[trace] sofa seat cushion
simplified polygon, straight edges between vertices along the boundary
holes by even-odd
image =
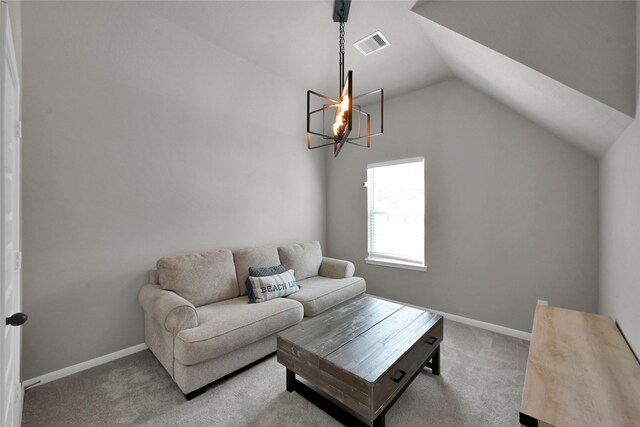
[[[258,304],[248,304],[247,297],[243,296],[215,303],[197,308],[198,323],[197,327],[181,331],[175,338],[174,358],[184,365],[192,365],[221,356],[285,329],[301,321],[303,317],[303,307],[299,302],[283,298],[279,298]]]
[[[285,298],[299,301],[304,306],[304,317],[313,317],[343,302],[362,294],[366,291],[366,284],[364,279],[360,277],[353,277],[341,279],[333,279],[320,276],[316,276],[299,281],[301,290]]]

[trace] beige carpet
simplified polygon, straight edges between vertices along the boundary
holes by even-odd
[[[186,400],[163,368],[148,350],[26,391],[23,418],[23,426],[102,426],[123,425],[180,426],[336,426],[340,424],[300,396],[285,390],[285,368],[278,364],[274,356],[234,376],[211,385],[206,393],[190,401]],[[387,426],[518,426],[518,414],[527,356],[528,342],[445,320],[445,337],[441,349],[441,376],[433,376],[427,368],[419,375],[387,414]]]

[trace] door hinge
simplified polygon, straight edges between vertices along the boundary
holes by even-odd
[[[15,136],[17,139],[21,139],[22,137],[22,123],[20,120],[16,120],[15,123]]]
[[[22,253],[20,252],[16,252],[15,255],[15,270],[20,270],[22,266]]]

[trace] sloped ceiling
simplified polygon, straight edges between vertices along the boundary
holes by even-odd
[[[311,89],[330,96],[338,96],[339,73],[338,68],[338,24],[333,22],[333,0],[300,0],[290,1],[257,0],[249,1],[140,1],[137,5],[183,27],[210,42],[249,61],[266,70],[299,84],[302,100],[306,95],[305,89]],[[367,0],[353,0],[345,30],[345,69],[354,71],[354,93],[358,94],[384,87],[386,97],[399,95],[451,77],[451,72],[442,60],[430,40],[425,36],[419,24],[412,19],[410,11],[416,0],[371,1]],[[388,38],[392,46],[366,57],[353,48],[353,43],[379,30]]]
[[[594,98],[536,70],[437,23],[427,18],[430,2],[414,7],[415,16],[454,74],[523,115],[597,158],[601,158],[615,141],[632,121],[630,116]],[[635,72],[635,53],[632,63],[624,66]],[[631,80],[629,90],[633,95],[635,91],[635,81]],[[556,2],[544,2],[553,7]],[[581,73],[589,73],[589,69],[585,68]],[[494,29],[500,35],[500,28]]]
[[[514,1],[472,0],[422,2],[414,8],[417,13],[452,30],[610,106],[630,116],[635,115],[635,1],[622,0],[556,1],[522,0]]]

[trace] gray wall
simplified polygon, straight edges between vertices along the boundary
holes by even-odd
[[[327,226],[329,250],[332,255],[355,261],[357,274],[366,278],[370,293],[520,330],[530,331],[536,299],[545,299],[554,305],[589,311],[596,311],[598,292],[598,167],[596,160],[459,80],[447,81],[385,102],[385,133],[368,151],[348,146],[328,164],[328,211]],[[428,272],[421,272],[364,264],[367,255],[365,179],[367,163],[417,156],[425,156],[426,192],[426,252]]]
[[[600,228],[601,237],[600,270],[600,312],[614,316],[633,349],[640,355],[640,120],[636,119],[600,162],[601,219]]]
[[[24,329],[23,380],[143,342],[142,314],[137,302],[138,289],[146,282],[146,272],[159,257],[211,249],[325,239],[325,154],[308,151],[303,127],[290,125],[305,121],[305,91],[268,72],[135,5],[125,2],[23,2],[24,90],[23,212],[24,238],[24,308],[30,318]]]
[[[601,195],[600,212],[601,217],[600,232],[601,249],[600,254],[601,269],[600,276],[600,311],[613,316],[636,354],[640,354],[640,182],[640,121],[638,117],[607,153],[600,162],[600,191]],[[640,7],[637,11],[638,29],[637,33],[638,43],[637,65],[638,81],[640,81]],[[638,105],[636,111],[640,111],[640,95],[637,89]]]

